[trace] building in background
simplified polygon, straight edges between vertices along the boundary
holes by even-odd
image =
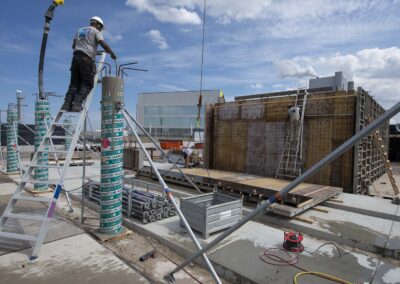
[[[198,110],[198,105],[200,91],[180,91],[178,92],[164,92],[142,93],[138,94],[136,114],[138,122],[142,124],[152,135],[158,138],[190,138],[193,132],[196,128],[196,122]],[[202,102],[200,131],[204,131],[204,124],[205,104],[216,104],[220,96],[223,96],[222,91],[218,90],[206,90],[202,92]]]
[[[330,88],[334,91],[353,91],[354,89],[354,82],[352,81],[347,81],[342,71],[338,71],[340,72],[335,72],[335,76],[317,78],[309,80],[309,88],[312,89],[325,89]]]

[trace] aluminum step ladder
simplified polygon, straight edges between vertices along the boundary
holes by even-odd
[[[56,207],[64,182],[74,151],[77,142],[93,98],[96,86],[102,69],[106,54],[105,52],[100,52],[101,56],[94,79],[94,86],[85,101],[83,111],[79,113],[77,122],[73,124],[75,128],[72,136],[66,137],[72,139],[70,147],[67,151],[60,151],[54,149],[53,139],[60,139],[60,137],[53,135],[56,126],[62,125],[61,119],[66,112],[60,110],[49,127],[30,163],[22,177],[21,181],[9,202],[0,220],[0,238],[27,241],[31,242],[33,249],[30,260],[35,260],[38,256],[51,220],[54,215]],[[44,184],[55,185],[53,197],[35,196],[23,194],[26,184]],[[56,167],[60,170],[57,179],[45,181],[33,179],[34,168]],[[39,163],[39,153],[50,153],[56,156],[58,152],[66,154],[64,165],[61,167]],[[20,212],[21,208],[16,206],[18,201],[22,201],[36,203],[38,202],[47,205],[42,214],[33,214],[33,212]],[[27,231],[32,229],[32,224],[29,224],[29,229],[24,227],[24,220],[28,220],[37,222],[37,234],[28,234]],[[23,232],[15,232],[14,226],[10,225],[7,221],[22,220],[19,225]],[[51,149],[47,146],[51,144]]]
[[[308,93],[305,87],[297,90],[295,105],[295,107],[299,107],[300,111],[300,119],[297,127],[298,127],[297,134],[295,131],[295,135],[297,135],[297,139],[291,141],[291,133],[292,129],[289,129],[288,133],[286,137],[282,153],[279,162],[275,178],[294,179],[301,175],[302,171],[303,140],[304,120],[304,116],[305,112]]]

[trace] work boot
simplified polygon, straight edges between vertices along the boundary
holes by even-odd
[[[72,105],[72,112],[81,112],[83,110],[83,106],[85,99],[85,97],[78,95],[74,98]]]
[[[71,94],[67,93],[65,97],[64,102],[61,108],[61,111],[68,112],[70,112],[72,108],[72,98]]]
[[[82,112],[83,108],[82,103],[78,103],[74,101],[72,107],[71,111],[74,112]]]

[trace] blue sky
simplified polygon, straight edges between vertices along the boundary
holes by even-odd
[[[400,78],[400,0],[367,1],[357,0],[305,0],[301,1],[277,0],[250,0],[244,1],[214,0],[208,1],[206,24],[203,89],[222,89],[229,100],[235,96],[290,89],[304,84],[310,77],[303,77],[309,75],[330,76],[336,71],[344,71],[348,79],[354,79],[356,86],[364,86],[386,109],[399,100]],[[64,95],[69,83],[69,68],[72,52],[71,47],[73,36],[78,28],[87,25],[90,17],[96,15],[102,17],[106,24],[105,38],[117,55],[121,63],[135,60],[140,62],[138,66],[151,70],[147,73],[141,72],[130,73],[125,82],[125,96],[128,109],[134,114],[137,93],[156,91],[199,90],[200,72],[203,0],[84,0],[65,0],[65,5],[57,8],[50,32],[45,63],[45,90]],[[5,110],[9,102],[15,102],[15,90],[22,90],[26,96],[25,123],[33,123],[34,98],[30,95],[37,92],[37,66],[44,19],[43,15],[50,2],[46,0],[3,0],[0,4],[0,90],[2,98],[0,108]],[[99,127],[99,87],[91,111],[91,119],[95,126]],[[53,112],[62,104],[62,98],[50,98]]]

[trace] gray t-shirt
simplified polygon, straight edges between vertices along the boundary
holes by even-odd
[[[99,41],[104,40],[103,34],[100,31],[93,27],[89,26],[89,27],[80,28],[76,34],[75,39],[75,46],[74,51],[81,51],[88,55],[88,56],[94,60],[96,56],[97,48]]]

